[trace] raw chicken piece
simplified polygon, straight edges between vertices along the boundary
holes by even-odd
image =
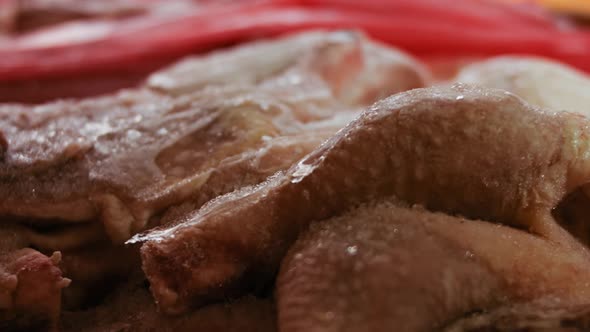
[[[257,183],[305,155],[356,115],[360,106],[382,95],[421,86],[425,83],[422,69],[396,51],[376,45],[355,33],[310,33],[258,44],[255,48],[248,48],[248,62],[255,69],[265,66],[277,43],[286,48],[292,43],[300,49],[298,58],[279,52],[277,56],[281,65],[270,72],[263,72],[254,83],[232,82],[235,78],[245,76],[240,48],[192,61],[207,64],[222,56],[230,69],[208,83],[225,83],[220,86],[192,86],[182,91],[199,91],[176,97],[146,89],[122,92],[118,95],[75,102],[65,101],[35,107],[5,106],[0,109],[0,123],[2,159],[0,163],[0,215],[30,219],[37,224],[90,222],[101,219],[110,238],[119,244],[146,226],[148,219],[170,206],[190,199],[194,195],[200,204],[215,196],[249,184]],[[183,82],[182,75],[166,72],[154,75],[150,81],[176,80]],[[385,83],[377,87],[367,82],[366,77],[379,72]],[[269,161],[263,168],[256,165],[261,160]]]
[[[455,79],[455,81],[478,84],[484,86],[503,89],[518,95],[530,103],[557,112],[569,111],[590,117],[590,94],[590,77],[586,74],[566,65],[542,58],[526,57],[503,56],[470,65],[462,69]],[[559,207],[555,213],[561,224],[587,245],[590,245],[590,224],[585,216],[590,216],[590,185],[586,185],[570,195]]]
[[[451,331],[464,331],[458,327],[470,326],[466,321],[476,321],[478,330],[500,326],[503,330],[540,326],[556,327],[569,324],[582,314],[590,318],[590,256],[586,250],[572,250],[553,241],[502,225],[428,212],[418,208],[400,207],[399,203],[383,202],[362,207],[344,216],[314,224],[295,244],[283,262],[277,282],[278,310],[278,327],[283,332],[402,331],[406,332],[439,331],[446,327]],[[505,321],[493,321],[503,313]],[[541,321],[530,321],[531,317],[541,317]]]
[[[260,74],[254,82],[236,82],[237,78],[246,77],[250,71],[244,67],[239,47],[216,54],[191,60],[191,64],[210,63],[216,57],[223,55],[229,70],[208,83],[184,88],[181,95],[151,82],[140,88],[120,92],[115,95],[76,101],[63,101],[31,107],[20,105],[4,105],[0,107],[0,223],[5,227],[14,227],[15,244],[11,251],[30,246],[47,255],[58,250],[65,255],[59,267],[74,282],[63,294],[65,306],[75,308],[99,299],[114,288],[115,281],[139,268],[137,247],[123,248],[122,243],[136,232],[159,224],[174,223],[179,212],[197,208],[212,198],[244,186],[259,183],[275,172],[287,168],[311,151],[357,116],[365,105],[384,95],[425,85],[424,69],[397,51],[374,44],[359,34],[315,32],[259,43],[248,51],[251,68],[264,68],[268,57],[294,42],[298,49],[297,58],[279,51],[280,68]],[[153,76],[175,81],[175,74],[166,70]],[[13,326],[19,321],[12,319],[5,326]],[[188,76],[199,74],[188,70]],[[376,77],[377,85],[368,77]]]
[[[131,18],[149,17],[155,19],[164,16],[174,15],[178,16],[189,11],[194,11],[203,4],[196,0],[176,0],[170,1],[148,0],[43,0],[0,0],[0,34],[5,33],[20,34],[36,32],[40,31],[39,36],[44,35],[42,28],[50,29],[54,26],[68,22],[74,25],[83,20],[87,27],[93,23],[100,23]],[[55,34],[53,39],[45,38],[45,42],[55,45],[57,39],[64,38],[63,34]],[[74,43],[82,37],[72,29],[70,42]],[[92,38],[92,28],[85,31]],[[38,37],[39,41],[43,39]]]
[[[482,85],[488,87],[503,89],[518,95],[531,104],[556,111],[564,111],[577,112],[590,118],[590,93],[590,76],[572,67],[547,59],[531,57],[502,56],[469,65],[462,69],[454,80],[458,82]]]
[[[61,259],[61,253],[55,252],[50,258],[32,249],[27,248],[0,254],[0,330],[5,331],[15,330],[20,331],[52,331],[57,328],[61,307],[61,293],[63,288],[69,286],[70,280],[62,277],[61,271],[57,266]]]
[[[143,266],[158,304],[163,311],[173,313],[186,311],[190,306],[262,284],[272,277],[287,249],[310,222],[339,215],[357,204],[392,195],[410,203],[420,203],[428,209],[522,227],[565,246],[580,247],[555,221],[550,212],[566,195],[590,180],[590,144],[587,119],[571,113],[549,113],[531,107],[519,98],[505,91],[459,85],[449,88],[418,89],[396,95],[374,105],[361,116],[287,171],[278,173],[263,184],[219,197],[196,212],[179,219],[177,225],[135,236],[130,242],[145,242],[141,250]]]
[[[105,296],[113,292],[117,292],[117,286],[124,281],[133,273],[141,271],[138,251],[138,247],[113,246],[108,243],[99,243],[74,250],[62,251],[63,257],[59,265],[64,275],[74,281],[62,292],[62,300],[63,308],[73,310],[94,305],[103,300]]]

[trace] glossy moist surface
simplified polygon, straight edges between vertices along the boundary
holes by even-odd
[[[387,95],[425,85],[428,78],[423,68],[404,53],[375,43],[356,33],[309,32],[275,40],[258,42],[204,56],[188,58],[154,74],[139,88],[97,98],[58,101],[36,106],[0,105],[0,220],[9,245],[5,250],[8,264],[15,260],[13,253],[25,248],[35,248],[37,260],[51,262],[47,269],[32,273],[39,280],[48,282],[62,275],[73,280],[69,287],[55,279],[57,287],[36,303],[28,302],[20,306],[4,300],[2,321],[9,327],[19,323],[17,315],[40,312],[20,328],[57,327],[61,303],[67,311],[96,305],[131,274],[140,272],[138,246],[124,244],[134,233],[159,225],[174,224],[209,200],[221,194],[264,181],[269,175],[289,167],[359,115],[366,106]],[[6,282],[0,283],[0,293],[11,295],[16,288],[12,270],[7,272]]]
[[[201,204],[214,196],[257,182],[303,156],[357,115],[361,107],[382,96],[424,85],[424,79],[408,58],[391,50],[370,43],[358,35],[341,33],[310,33],[186,62],[152,76],[149,88],[122,92],[114,96],[75,102],[63,101],[31,108],[8,106],[0,107],[0,130],[2,138],[2,160],[0,164],[0,214],[22,218],[33,218],[35,223],[51,223],[55,218],[65,223],[82,222],[101,219],[110,238],[120,243],[145,226],[151,216],[192,196]],[[199,77],[204,70],[218,74],[207,79],[206,86],[186,83],[185,77]],[[373,77],[377,73],[391,82],[377,86],[357,84],[366,76]],[[262,54],[275,56],[274,63],[260,58]],[[258,67],[273,67],[270,71],[261,73]],[[157,83],[175,81],[173,87]],[[294,47],[292,52],[285,54],[283,48]],[[171,96],[180,91],[185,93],[180,96]],[[218,56],[226,61],[216,63]]]
[[[548,90],[535,76],[551,71],[557,79],[572,82],[561,68],[524,60],[517,81],[526,83],[530,89],[508,91],[462,84],[405,91],[428,84],[428,76],[419,64],[399,52],[374,43],[357,34],[313,32],[248,45],[183,61],[152,75],[142,87],[99,98],[60,102],[32,107],[5,105],[0,108],[0,221],[0,322],[2,330],[125,331],[393,331],[488,331],[587,330],[590,316],[589,264],[590,166],[589,120],[573,99],[553,90],[542,103],[527,92]],[[476,74],[477,79],[495,81],[494,76]],[[587,83],[587,78],[578,72],[576,78]]]
[[[588,328],[588,324],[579,318],[589,314],[588,297],[590,290],[587,281],[590,272],[589,257],[587,251],[571,250],[543,237],[502,225],[429,212],[417,207],[412,208],[395,201],[366,205],[344,216],[315,224],[297,242],[283,261],[277,284],[279,321],[282,331],[451,331],[488,329],[511,330],[549,329]]]

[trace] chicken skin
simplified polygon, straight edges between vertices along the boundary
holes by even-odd
[[[462,69],[454,79],[459,82],[471,83],[489,87],[507,90],[519,96],[529,103],[556,112],[571,112],[590,117],[590,99],[587,92],[590,88],[590,76],[571,67],[546,59],[530,57],[503,56],[472,64]],[[590,223],[586,222],[586,216],[590,216],[590,185],[585,185],[569,195],[553,213],[561,224],[585,244],[590,246]]]
[[[557,223],[551,212],[567,195],[590,181],[590,144],[587,119],[576,114],[547,112],[533,107],[507,91],[458,85],[453,87],[418,89],[396,95],[375,104],[358,118],[287,171],[278,173],[262,184],[219,197],[196,212],[183,217],[175,226],[151,231],[133,238],[130,242],[145,242],[141,250],[144,270],[151,284],[151,288],[161,310],[170,313],[184,312],[194,305],[261,285],[272,277],[289,247],[310,222],[340,215],[356,205],[391,196],[412,204],[419,204],[430,210],[519,227],[573,250],[581,250],[582,246]]]
[[[112,294],[99,305],[90,309],[64,312],[61,327],[61,332],[75,332],[79,331],[98,332],[139,332],[148,331],[171,332],[276,332],[276,316],[273,301],[268,298],[257,298],[251,295],[223,303],[209,305],[180,316],[167,316],[159,313],[143,279],[133,275],[128,283]]]
[[[0,149],[2,156],[0,163],[0,216],[25,218],[42,225],[57,221],[66,224],[101,221],[113,243],[122,243],[136,232],[145,228],[150,218],[171,206],[188,200],[204,202],[220,194],[263,181],[270,174],[287,167],[313,149],[357,115],[363,107],[383,96],[424,85],[426,80],[419,65],[397,51],[376,44],[355,33],[327,33],[315,32],[288,37],[282,40],[261,42],[253,46],[189,60],[181,65],[155,73],[141,89],[121,92],[116,95],[79,101],[63,101],[32,107],[9,105],[0,107]],[[222,72],[199,85],[185,82],[184,77],[199,77],[204,65],[213,72]],[[254,69],[267,65],[266,56],[275,58],[278,63],[271,71],[261,73]],[[240,80],[258,74],[254,81],[244,85]],[[366,77],[383,77],[376,85]],[[219,56],[226,61],[222,64],[214,62]],[[284,52],[291,45],[298,51]],[[268,162],[260,167],[256,163],[262,160]]]
[[[480,85],[493,88],[497,88],[509,91],[519,96],[531,104],[556,111],[567,111],[579,113],[588,117],[590,116],[590,108],[586,105],[590,104],[590,97],[587,92],[590,88],[590,76],[576,69],[563,64],[546,59],[532,57],[502,56],[469,65],[462,69],[454,79],[457,82]]]
[[[62,272],[58,266],[62,255],[58,251],[49,257],[29,248],[25,248],[0,255],[0,330],[5,331],[53,331],[57,329],[61,308],[61,290],[69,285],[70,280],[62,277]]]
[[[52,326],[56,324],[61,304],[68,310],[94,305],[110,293],[130,274],[140,270],[138,247],[123,244],[135,233],[160,225],[171,224],[215,197],[249,185],[258,184],[274,173],[288,168],[359,115],[366,106],[387,95],[426,85],[429,77],[421,65],[400,51],[375,43],[359,33],[318,31],[292,35],[274,40],[257,42],[202,56],[195,56],[153,74],[140,87],[105,96],[78,100],[64,100],[33,106],[6,104],[0,105],[0,224],[15,233],[15,243],[7,253],[33,247],[40,260],[55,260],[50,275],[61,273],[72,279],[72,284],[61,293],[48,286],[47,304],[27,303],[18,308],[26,314],[28,309],[34,314],[39,305],[58,309],[50,315]],[[0,322],[8,327],[18,324],[18,316],[2,315]],[[12,294],[14,285],[9,282],[0,284],[0,293]],[[50,280],[44,270],[39,270],[39,281]],[[64,259],[51,256],[53,252],[60,252]],[[7,265],[14,256],[8,255]]]
[[[586,250],[573,250],[543,237],[499,224],[429,212],[417,207],[410,208],[399,202],[386,201],[378,204],[369,204],[343,216],[314,224],[297,242],[283,261],[277,284],[278,310],[278,325],[283,332],[308,331],[402,331],[407,332],[480,330],[498,328],[503,331],[538,327],[553,328],[579,326],[590,327],[582,319],[590,317],[590,257]]]

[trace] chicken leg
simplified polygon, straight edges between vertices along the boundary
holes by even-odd
[[[339,215],[358,204],[393,195],[406,202],[422,204],[428,209],[530,229],[534,233],[566,246],[581,247],[555,221],[550,212],[566,195],[590,180],[590,144],[587,120],[574,114],[545,112],[531,107],[519,98],[505,91],[459,85],[449,88],[418,89],[396,95],[372,106],[363,115],[287,171],[278,173],[262,184],[219,197],[196,212],[183,217],[176,225],[136,236],[130,242],[145,242],[141,250],[143,265],[154,295],[163,311],[170,313],[182,312],[194,305],[264,283],[271,278],[288,248],[310,222]]]

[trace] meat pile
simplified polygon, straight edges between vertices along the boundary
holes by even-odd
[[[367,40],[358,34],[343,32],[332,33],[312,32],[269,42],[262,42],[204,57],[188,59],[151,76],[141,88],[121,92],[116,95],[78,101],[62,101],[36,106],[6,105],[0,108],[2,148],[0,213],[3,217],[3,236],[12,240],[3,247],[7,263],[2,292],[8,297],[2,311],[8,324],[37,321],[57,327],[61,302],[68,310],[94,305],[101,295],[113,288],[114,283],[139,270],[138,247],[123,245],[132,235],[155,226],[181,223],[185,216],[212,198],[248,185],[258,184],[274,173],[288,167],[314,149],[361,112],[364,107],[387,95],[426,85],[426,71],[404,54]],[[20,290],[22,271],[39,270],[34,277],[50,284],[55,289],[37,296],[38,300],[22,303],[34,290],[33,286]],[[14,257],[22,248],[26,248],[22,264]]]
[[[433,88],[429,72],[411,57],[352,32],[308,32],[186,59],[151,75],[141,87],[98,98],[60,101],[36,106],[10,105],[0,106],[0,237],[0,326],[1,330],[124,331],[476,331],[521,331],[590,329],[590,228],[590,125],[581,90],[590,83],[584,74],[539,59],[500,58],[462,68],[453,81]],[[542,78],[571,86],[567,96]]]

